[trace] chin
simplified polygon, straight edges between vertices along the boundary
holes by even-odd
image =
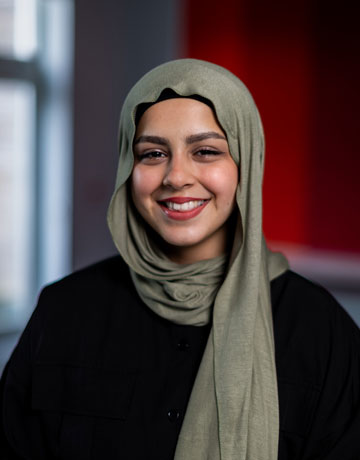
[[[202,242],[202,240],[206,238],[206,235],[200,234],[197,231],[195,235],[193,231],[186,231],[186,229],[175,229],[177,230],[172,229],[171,231],[167,232],[159,233],[161,237],[167,244],[178,247],[187,247],[191,246],[196,245]]]
[[[164,242],[168,245],[173,246],[179,248],[186,248],[197,245],[197,244],[201,243],[202,239],[195,239],[195,240],[191,238],[187,239],[182,237],[177,238],[171,237],[173,238],[163,238]]]

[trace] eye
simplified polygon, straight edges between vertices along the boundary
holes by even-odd
[[[201,148],[195,152],[195,156],[201,159],[212,159],[222,154],[224,152],[221,152],[221,151],[209,148]]]
[[[137,155],[138,161],[143,162],[155,162],[162,159],[162,158],[166,158],[166,154],[160,151],[152,150],[154,151],[143,152],[145,153],[140,153]]]

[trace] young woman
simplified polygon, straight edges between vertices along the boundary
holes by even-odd
[[[264,142],[260,118],[249,92],[237,78],[223,68],[201,61],[186,59],[167,63],[146,74],[133,88],[125,101],[120,122],[120,156],[115,191],[109,207],[108,223],[120,256],[98,263],[45,288],[34,313],[5,370],[2,381],[2,458],[60,459],[269,460],[308,459],[347,460],[360,458],[359,330],[328,292],[288,270],[285,258],[268,250],[262,234],[261,188],[264,157]]]

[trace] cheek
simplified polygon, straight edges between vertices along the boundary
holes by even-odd
[[[135,202],[137,198],[143,194],[143,185],[147,183],[141,179],[141,171],[140,174],[138,170],[135,166],[134,168],[131,177],[131,190],[132,196]]]
[[[144,200],[148,197],[150,197],[151,193],[157,188],[157,175],[153,172],[143,168],[139,166],[135,166],[132,173],[131,178],[131,191],[133,199],[136,204]]]
[[[238,184],[239,178],[238,169],[235,164],[224,165],[224,166],[220,168],[216,168],[208,175],[207,180],[208,187],[217,198],[217,201],[226,206],[233,205],[235,198],[236,191]]]

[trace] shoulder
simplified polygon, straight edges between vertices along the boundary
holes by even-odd
[[[290,270],[289,270],[271,282],[271,295],[274,315],[280,312],[283,307],[290,308],[292,313],[296,313],[316,315],[321,315],[330,309],[338,307],[338,304],[332,295],[326,289],[319,285]],[[300,308],[300,311],[296,311]]]
[[[115,314],[119,317],[124,316],[131,307],[140,303],[136,290],[132,282],[128,267],[119,255],[104,260],[77,271],[45,287],[40,294],[38,304],[34,312],[31,322],[34,328],[52,330],[77,330],[80,324],[82,331],[97,329],[102,324],[105,328],[106,319]]]
[[[311,281],[289,270],[271,282],[271,297],[274,321],[282,323],[285,319],[286,322],[306,323],[310,329],[312,323],[317,327],[320,323],[324,326],[330,322],[341,320],[349,326],[357,328],[349,316],[329,291],[318,284]]]
[[[76,366],[93,366],[95,362],[100,362],[104,359],[121,363],[127,362],[127,345],[137,347],[133,343],[137,337],[134,333],[137,324],[141,323],[147,312],[141,301],[132,282],[127,266],[120,257],[114,257],[92,265],[76,272],[44,288],[39,298],[38,304],[27,327],[30,340],[33,360],[38,363],[47,363]],[[116,360],[112,358],[114,353],[118,354]]]
[[[315,384],[321,384],[326,373],[329,362],[336,360],[339,366],[350,364],[351,360],[360,348],[360,331],[354,322],[333,296],[324,288],[291,271],[287,271],[271,283],[271,290],[277,365],[280,374],[290,376],[296,379],[298,370],[301,368],[302,375],[307,381],[311,381]]]
[[[87,308],[92,305],[105,302],[107,298],[113,298],[117,296],[125,298],[137,296],[133,285],[128,267],[120,256],[114,256],[88,266],[44,287],[39,298],[39,306],[45,303],[50,303],[55,306],[60,303],[63,309],[68,305],[76,304],[78,307],[83,305]]]
[[[74,293],[90,290],[92,292],[97,289],[114,285],[118,286],[119,284],[127,286],[130,279],[129,268],[120,256],[115,256],[103,260],[76,271],[65,277],[57,281],[46,286],[43,290],[47,293],[59,294],[68,290]]]

